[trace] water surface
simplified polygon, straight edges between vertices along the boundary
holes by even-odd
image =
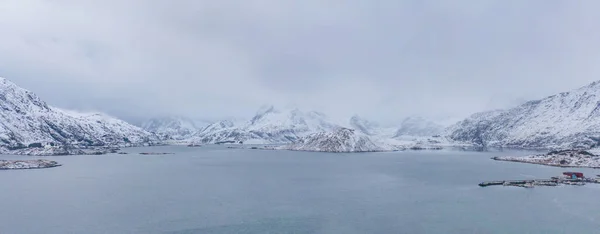
[[[524,188],[502,187],[481,188],[476,185],[483,180],[545,178],[558,175],[565,169],[537,165],[495,161],[488,159],[493,156],[527,154],[519,151],[490,152],[430,151],[351,154],[339,154],[251,150],[211,146],[202,148],[172,147],[130,148],[127,155],[75,156],[45,157],[63,163],[62,167],[38,170],[0,171],[2,190],[0,194],[0,233],[182,233],[462,233],[600,233],[600,189],[598,185]],[[174,152],[174,155],[140,155],[136,153],[149,151]],[[576,169],[590,175],[600,174],[600,170]],[[0,156],[0,159],[24,158],[22,156]]]

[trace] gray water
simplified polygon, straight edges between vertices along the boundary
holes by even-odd
[[[125,150],[133,154],[118,155],[47,157],[62,163],[62,167],[38,170],[0,171],[0,233],[170,233],[174,234],[195,233],[435,233],[600,233],[600,189],[599,185],[523,188],[497,186],[481,188],[476,185],[483,180],[546,178],[560,174],[564,169],[537,165],[492,161],[491,156],[523,154],[527,152],[480,152],[436,151],[351,154],[338,154],[232,149],[214,146],[198,148],[175,147],[135,148]],[[135,153],[149,151],[174,152],[174,155],[140,155]],[[589,176],[599,174],[600,170],[580,169]],[[0,159],[24,158],[22,156],[0,156]]]

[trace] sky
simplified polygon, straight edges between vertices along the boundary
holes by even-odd
[[[356,114],[379,122],[394,123],[409,115],[462,117],[479,111],[514,106],[524,101],[574,89],[600,79],[600,2],[593,0],[570,1],[554,0],[438,0],[378,0],[213,0],[0,0],[0,75],[36,93],[53,106],[83,111],[100,111],[131,121],[152,117],[176,115],[207,119],[236,117],[249,119],[261,105],[296,106],[305,110],[317,110],[335,118],[344,118]]]

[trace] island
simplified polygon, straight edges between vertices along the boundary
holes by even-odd
[[[37,159],[39,160],[0,160],[0,170],[4,170],[25,169],[36,169],[49,168],[61,166],[58,162],[49,160],[41,159]]]
[[[527,163],[544,165],[558,167],[590,168],[600,168],[600,156],[596,155],[584,150],[559,150],[557,151],[552,151],[545,154],[541,154],[525,156],[516,157],[512,156],[500,157],[493,157],[492,160],[505,161]]]

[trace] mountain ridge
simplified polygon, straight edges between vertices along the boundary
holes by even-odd
[[[540,148],[582,148],[586,149],[600,146],[600,80],[582,87],[568,92],[563,92],[536,100],[532,100],[513,108],[502,110],[496,110],[476,113],[452,126],[446,130],[446,134],[453,140],[472,143],[485,147]]]
[[[0,146],[2,153],[8,153],[12,150],[25,148],[57,146],[82,147],[107,146],[128,146],[156,144],[158,140],[154,135],[118,119],[99,113],[82,113],[64,110],[49,105],[32,92],[22,88],[4,78],[0,78]]]

